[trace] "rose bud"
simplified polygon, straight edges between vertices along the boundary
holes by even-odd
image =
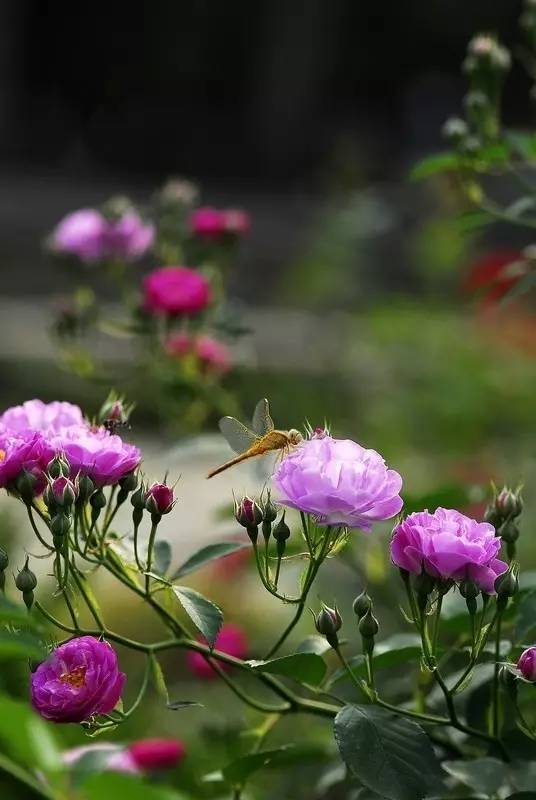
[[[355,599],[352,607],[354,612],[359,619],[365,616],[372,607],[372,600],[365,589],[364,591],[357,597]]]
[[[90,477],[86,475],[82,475],[79,479],[78,486],[78,504],[83,505],[89,500],[95,489],[94,483]]]
[[[273,531],[273,536],[277,544],[277,554],[282,557],[286,548],[286,542],[291,534],[290,529],[285,520],[285,511]]]
[[[53,480],[62,476],[69,476],[70,472],[70,465],[65,456],[60,454],[55,456],[48,464],[47,469],[48,474]]]
[[[26,505],[30,505],[33,501],[36,490],[38,479],[36,475],[26,469],[23,469],[16,478],[15,485],[16,489],[19,494],[21,499]]]
[[[5,571],[9,563],[8,555],[4,549],[0,546],[0,591],[5,592]]]
[[[536,682],[536,646],[531,646],[524,651],[518,659],[517,666],[525,680],[532,682]]]
[[[338,649],[338,638],[337,633],[340,629],[342,625],[342,619],[336,606],[331,608],[323,604],[322,609],[315,618],[315,626],[318,632],[324,636],[333,649]]]
[[[241,502],[235,504],[235,517],[239,524],[245,527],[252,542],[255,543],[258,535],[258,525],[263,521],[263,512],[259,505],[253,500],[246,496]]]
[[[145,508],[152,514],[159,516],[169,513],[175,504],[173,487],[169,487],[164,483],[155,483],[147,490],[145,497]]]
[[[24,602],[28,609],[29,610],[33,604],[34,595],[33,592],[37,585],[37,579],[35,575],[28,567],[29,558],[27,557],[24,567],[18,574],[15,580],[15,584],[18,590],[22,592]]]
[[[78,495],[78,488],[75,482],[63,476],[61,476],[51,481],[46,493],[45,502],[49,505],[56,505],[63,508],[71,506],[75,501]],[[53,501],[50,504],[49,500]]]

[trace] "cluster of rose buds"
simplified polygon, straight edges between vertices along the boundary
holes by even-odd
[[[519,523],[519,518],[523,510],[523,500],[521,494],[521,486],[515,489],[511,489],[505,486],[500,492],[496,491],[493,499],[486,509],[485,516],[486,521],[493,525],[501,539],[506,543],[508,558],[511,560],[515,558],[516,544],[520,534]]]

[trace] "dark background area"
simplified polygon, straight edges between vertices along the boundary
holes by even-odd
[[[445,117],[459,109],[465,86],[460,66],[468,39],[478,30],[497,31],[508,44],[514,40],[521,3],[447,0],[364,3],[354,0],[277,0],[217,2],[206,0],[125,3],[4,0],[0,6],[0,159],[3,177],[0,187],[0,261],[4,275],[4,293],[48,292],[54,278],[40,256],[41,240],[62,215],[73,208],[101,203],[109,194],[125,191],[144,202],[154,187],[172,174],[196,179],[204,186],[204,202],[245,206],[255,218],[248,252],[256,275],[279,270],[302,246],[303,231],[314,226],[314,211],[328,191],[382,185],[381,192],[406,178],[409,165],[418,157],[441,146],[440,129]],[[519,69],[508,95],[507,117],[510,123],[526,122],[526,80]],[[245,294],[252,294],[257,280],[250,272],[241,281]],[[394,204],[405,210],[408,199],[398,185]]]

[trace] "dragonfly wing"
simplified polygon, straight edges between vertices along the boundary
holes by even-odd
[[[258,436],[263,436],[270,431],[274,429],[274,424],[270,415],[269,404],[268,400],[265,397],[258,402],[255,408],[252,421],[252,425],[253,429]]]
[[[227,416],[220,419],[219,424],[220,430],[230,446],[237,454],[242,454],[251,447],[258,438],[256,434],[232,416]]]

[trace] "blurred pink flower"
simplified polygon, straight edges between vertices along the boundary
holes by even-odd
[[[166,352],[173,357],[182,357],[192,354],[197,358],[206,371],[219,374],[224,374],[229,371],[232,365],[230,352],[226,345],[206,335],[192,337],[182,331],[171,336],[166,343]]]
[[[170,266],[157,269],[146,276],[143,282],[144,296],[144,309],[150,312],[173,315],[184,314],[195,314],[203,310],[209,303],[211,299],[211,290],[208,280],[201,274],[192,269],[181,266]]]
[[[223,625],[217,638],[215,644],[215,649],[239,659],[243,659],[247,653],[248,645],[246,634],[240,627],[234,624],[229,623]],[[201,654],[193,651],[188,651],[186,658],[186,663],[191,672],[199,678],[208,680],[217,678],[217,674],[212,667]],[[230,669],[230,665],[218,660],[219,667],[227,671]],[[201,637],[198,641],[204,641]]]
[[[106,241],[107,254],[111,257],[119,260],[130,261],[141,257],[149,250],[153,243],[155,232],[154,226],[150,223],[145,223],[135,211],[131,210],[124,213],[119,219],[107,222]]]
[[[107,222],[101,213],[94,209],[88,208],[71,212],[63,218],[52,233],[51,242],[52,249],[59,253],[73,255],[88,263],[101,260],[105,256],[106,246]]]
[[[344,526],[370,531],[374,521],[390,519],[401,510],[403,503],[399,495],[402,485],[402,478],[396,471],[388,469],[382,456],[374,450],[365,448],[350,440],[335,439],[327,434],[304,441],[282,459],[272,478],[277,494],[278,502],[314,516],[320,524]]]
[[[49,657],[39,665],[31,677],[31,700],[34,708],[43,718],[56,722],[82,722],[98,714],[105,714],[114,709],[120,698],[127,676],[119,670],[116,653],[108,643],[91,636],[82,636],[71,640],[53,650]]]
[[[136,741],[126,746],[102,743],[98,743],[72,748],[63,752],[62,757],[63,763],[70,767],[74,766],[82,759],[88,756],[95,755],[98,759],[95,764],[95,771],[107,770],[133,774],[141,774],[175,767],[184,758],[186,751],[184,744],[180,740],[159,738],[160,739],[144,739]]]
[[[245,211],[238,209],[219,210],[211,207],[200,207],[192,212],[189,218],[189,225],[190,229],[194,235],[202,239],[213,241],[219,240],[226,236],[242,236],[248,232],[251,224],[249,215]]]
[[[439,508],[433,513],[426,511],[411,514],[396,527],[390,546],[392,560],[396,565],[409,572],[420,574],[423,570],[433,577],[456,581],[466,579],[474,581],[483,592],[494,594],[494,583],[497,577],[508,569],[508,565],[497,558],[501,547],[501,541],[491,524],[474,520],[453,509]]]

